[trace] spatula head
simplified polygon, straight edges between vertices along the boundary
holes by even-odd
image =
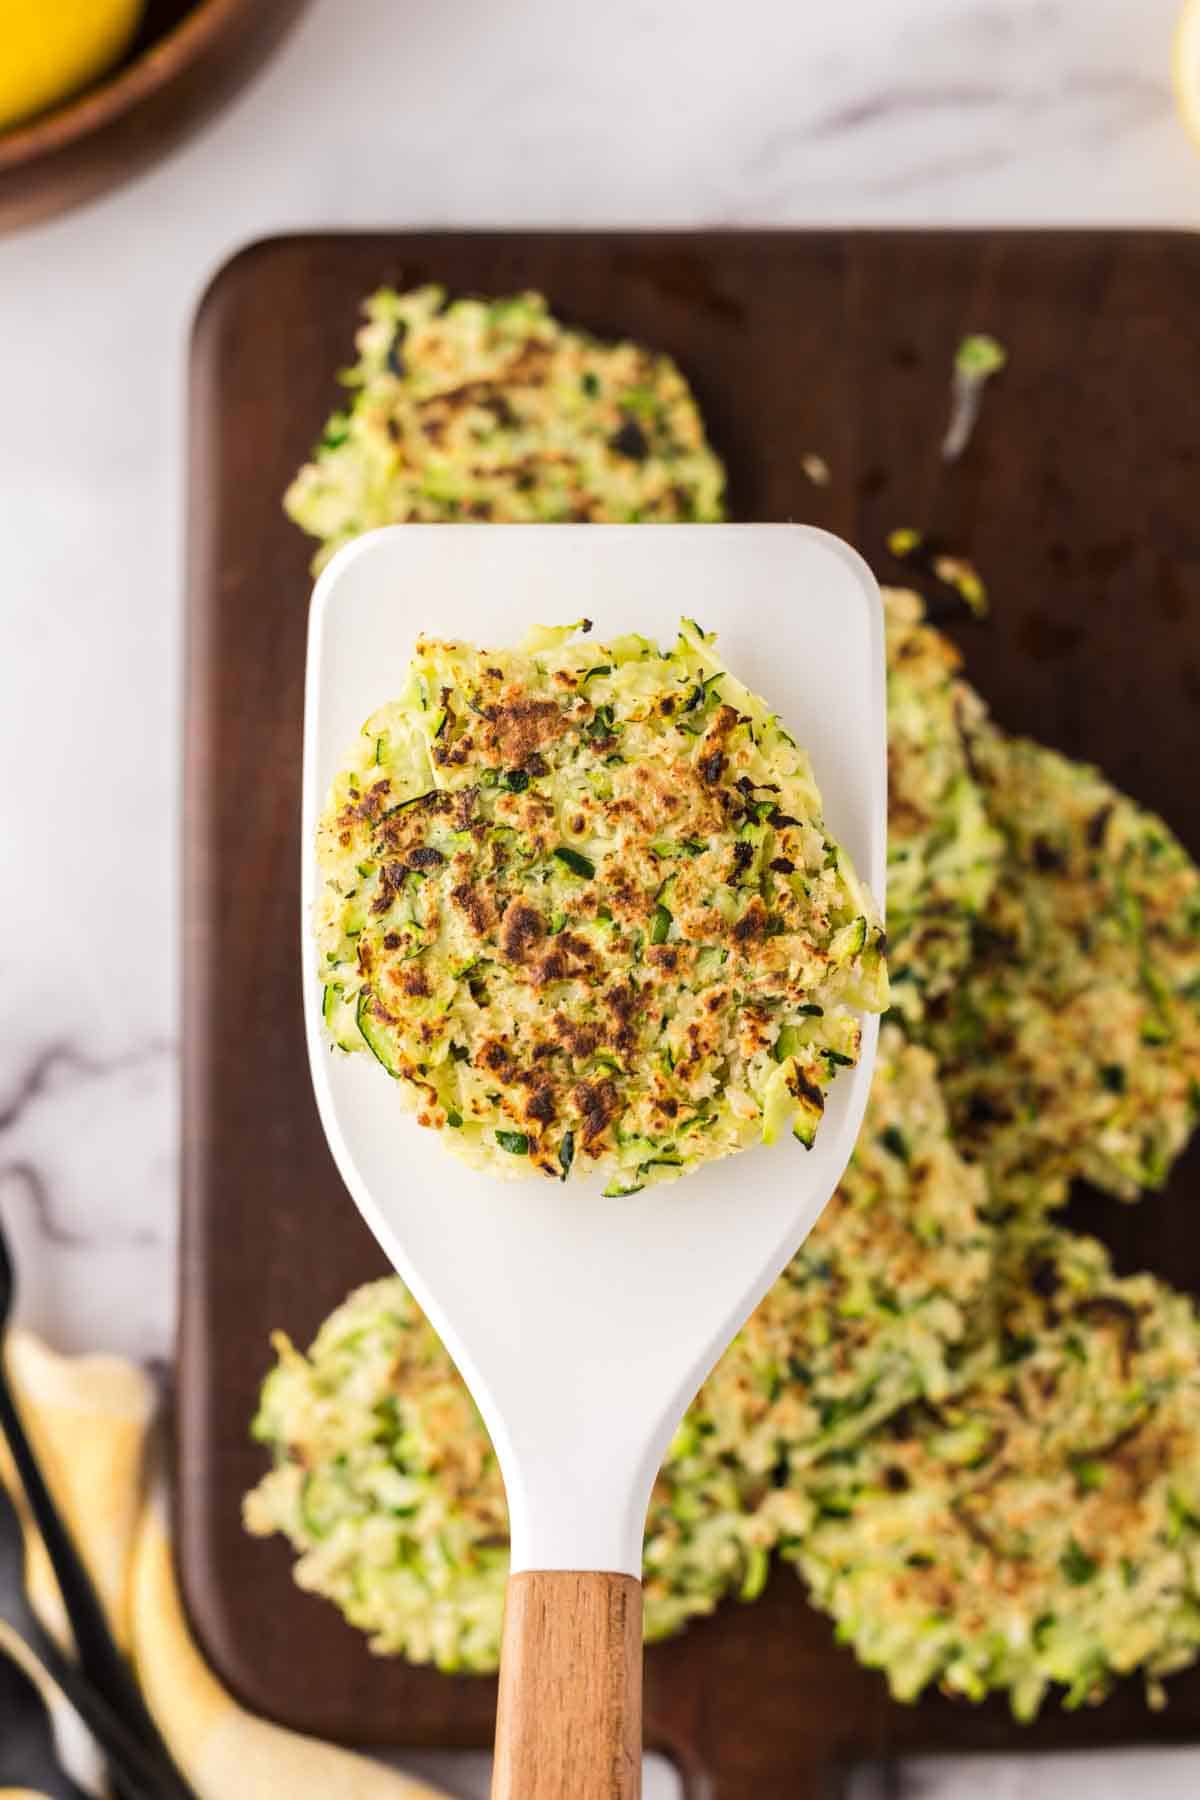
[[[400,691],[416,636],[423,631],[498,647],[518,644],[530,624],[592,618],[598,642],[631,630],[670,643],[683,613],[718,631],[722,660],[772,706],[811,757],[828,824],[882,902],[885,858],[886,758],[883,629],[879,593],[864,563],[835,537],[801,526],[561,527],[403,526],[369,534],[341,551],[318,580],[310,616],[304,753],[302,951],[307,1040],[320,1116],[341,1173],[363,1216],[445,1341],[476,1398],[500,1457],[511,1513],[514,1568],[604,1569],[638,1573],[648,1492],[678,1419],[713,1362],[803,1240],[842,1174],[860,1124],[874,1061],[876,1021],[866,1020],[860,1064],[838,1076],[811,1152],[791,1140],[750,1150],[631,1197],[603,1198],[598,1180],[504,1181],[466,1167],[404,1109],[391,1079],[373,1059],[332,1052],[324,1033],[312,928],[317,820],[334,775],[368,714]]]

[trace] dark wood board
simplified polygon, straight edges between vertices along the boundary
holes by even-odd
[[[742,520],[805,519],[843,534],[894,580],[884,540],[897,524],[934,529],[976,558],[993,594],[989,620],[954,624],[975,680],[1004,724],[1096,761],[1200,851],[1200,238],[1161,233],[834,234],[309,236],[269,241],[246,250],[218,275],[197,317],[191,372],[188,702],[186,736],[184,1189],[179,1423],[179,1550],[188,1610],[212,1663],[246,1704],[294,1726],[359,1743],[486,1745],[491,1739],[495,1684],[374,1659],[331,1608],[292,1587],[287,1548],[242,1534],[238,1501],[263,1468],[247,1431],[273,1325],[306,1342],[326,1312],[384,1265],[335,1175],[311,1099],[302,1038],[297,934],[299,758],[309,545],[283,517],[278,499],[338,396],[333,372],[348,361],[360,298],[381,282],[443,281],[458,292],[539,287],[562,316],[604,335],[627,334],[672,351],[690,377],[730,472],[732,514]],[[798,1800],[834,1789],[839,1764],[909,1749],[1025,1748],[1200,1740],[1200,1670],[1172,1680],[1170,1708],[1151,1715],[1134,1683],[1086,1716],[1047,1708],[1034,1728],[1017,1729],[1003,1704],[894,1706],[804,1602],[799,1582],[782,1568],[757,1606],[730,1606],[647,1656],[647,1735],[721,1800]],[[1200,1235],[1186,1201],[1200,1173],[1195,1147],[1164,1194],[1131,1208],[1084,1196],[1072,1210],[1109,1239],[1123,1268],[1149,1266],[1200,1292]],[[1012,352],[965,458],[950,469],[939,458],[954,347],[967,330],[993,331]],[[825,456],[833,479],[818,489],[801,472],[805,451]]]

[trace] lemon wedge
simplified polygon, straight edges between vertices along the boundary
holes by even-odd
[[[1196,141],[1200,145],[1200,0],[1186,0],[1175,35],[1172,59],[1173,76],[1179,104],[1185,123]]]
[[[0,131],[24,121],[66,99],[108,71],[129,46],[144,10],[145,0],[0,0]]]

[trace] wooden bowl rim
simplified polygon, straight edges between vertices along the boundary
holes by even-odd
[[[236,16],[254,8],[259,0],[197,0],[191,11],[164,35],[141,52],[132,62],[120,66],[101,84],[5,133],[0,133],[0,174],[61,150],[128,113],[143,100],[167,86],[178,75],[214,45]]]

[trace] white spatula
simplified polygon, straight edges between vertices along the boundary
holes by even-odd
[[[517,644],[530,624],[592,618],[597,641],[631,630],[670,643],[683,613],[716,630],[727,666],[770,703],[811,757],[830,826],[882,900],[885,847],[885,725],[882,617],[878,592],[865,564],[836,538],[803,527],[404,526],[370,534],[341,551],[319,579],[310,609],[304,758],[302,947],[307,1039],[319,1110],[337,1165],[364,1218],[442,1337],[474,1395],[500,1458],[511,1519],[512,1563],[505,1622],[493,1794],[511,1800],[626,1800],[640,1791],[641,1546],[650,1488],[676,1425],[705,1374],[810,1230],[846,1165],[863,1113],[875,1055],[875,1020],[866,1020],[860,1064],[837,1078],[812,1152],[792,1141],[755,1149],[629,1198],[602,1198],[599,1182],[504,1182],[466,1168],[404,1110],[387,1074],[370,1058],[332,1054],[322,1031],[320,984],[311,934],[317,818],[335,772],[369,712],[398,692],[419,631],[501,646]]]

